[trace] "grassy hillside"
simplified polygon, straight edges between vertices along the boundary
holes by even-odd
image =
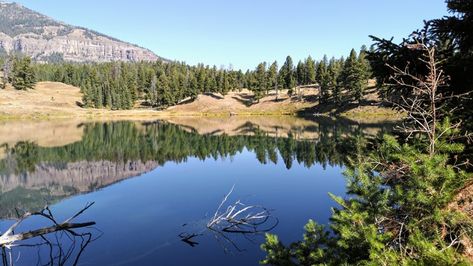
[[[252,100],[253,95],[250,91],[232,92],[225,96],[214,94],[199,95],[195,101],[185,102],[162,111],[158,111],[151,108],[137,105],[135,109],[115,111],[103,109],[86,109],[81,107],[82,101],[82,94],[79,88],[55,82],[39,82],[34,90],[24,91],[17,91],[9,86],[4,90],[0,90],[0,119],[38,119],[61,118],[79,118],[136,119],[166,116],[219,116],[242,115],[294,115],[298,114],[311,115],[317,114],[330,115],[340,115],[349,117],[355,120],[360,119],[365,120],[376,119],[380,120],[389,119],[398,119],[399,115],[387,108],[378,105],[376,96],[368,93],[366,104],[359,106],[346,106],[342,109],[331,106],[319,106],[317,99],[317,89],[306,89],[302,94],[302,100],[297,96],[289,97],[286,91],[281,91],[276,102],[276,94],[272,92],[255,104]]]

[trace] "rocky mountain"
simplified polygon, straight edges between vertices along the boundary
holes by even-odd
[[[127,43],[105,35],[85,28],[73,26],[60,22],[15,3],[0,2],[0,54],[10,53],[15,52],[25,54],[40,62],[52,62],[64,60],[74,62],[100,62],[123,61],[127,62],[146,61],[154,61],[162,59],[151,51],[133,44]]]

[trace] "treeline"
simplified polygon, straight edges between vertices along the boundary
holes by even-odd
[[[348,58],[332,59],[328,60],[326,55],[320,62],[309,57],[295,65],[289,55],[279,69],[277,61],[270,64],[264,62],[259,64],[254,70],[245,72],[200,64],[196,66],[190,66],[183,62],[160,62],[83,64],[64,63],[50,64],[37,64],[33,66],[37,79],[41,81],[56,81],[80,87],[83,94],[84,107],[119,109],[131,109],[138,100],[144,104],[159,108],[165,108],[186,100],[195,100],[199,94],[218,93],[225,95],[230,91],[241,90],[245,88],[253,92],[255,102],[267,95],[273,89],[278,97],[280,90],[288,90],[288,94],[302,97],[304,85],[320,90],[320,101],[325,102],[332,101],[339,104],[345,101],[360,101],[370,75],[370,66],[366,56],[366,49],[364,46],[359,53],[352,49]]]
[[[84,135],[81,141],[60,147],[41,147],[34,143],[26,142],[20,142],[14,145],[0,144],[5,151],[6,157],[0,161],[0,176],[13,174],[20,175],[33,171],[37,165],[44,163],[56,165],[61,165],[66,162],[76,162],[85,160],[94,161],[106,160],[114,162],[127,161],[153,161],[163,164],[170,162],[185,162],[190,156],[203,160],[212,158],[216,159],[231,157],[245,150],[254,153],[257,160],[262,164],[277,163],[279,158],[289,170],[295,161],[308,167],[318,164],[325,166],[330,165],[340,166],[347,163],[347,154],[351,152],[354,138],[359,138],[363,136],[363,126],[357,124],[335,123],[331,120],[320,120],[311,130],[319,136],[317,140],[298,140],[290,134],[288,138],[270,136],[261,130],[255,129],[253,135],[240,135],[236,136],[220,135],[201,135],[195,132],[188,132],[179,126],[163,122],[144,123],[139,125],[131,122],[97,123],[85,124],[84,129]],[[379,125],[382,131],[390,130],[390,125]]]

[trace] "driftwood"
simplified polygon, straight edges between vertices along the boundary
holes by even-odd
[[[216,211],[214,215],[207,224],[208,228],[217,231],[232,233],[253,234],[271,231],[278,224],[278,220],[274,218],[276,220],[275,224],[265,229],[260,228],[272,218],[270,211],[264,207],[256,205],[246,205],[239,200],[232,204],[228,205],[224,212],[221,210],[228,200],[234,189],[234,185],[229,193],[225,196]]]
[[[256,205],[247,205],[238,200],[232,204],[227,204],[229,198],[233,192],[235,186],[233,186],[228,194],[225,195],[213,216],[207,223],[207,229],[214,233],[215,238],[219,241],[226,252],[229,251],[226,244],[228,244],[240,252],[242,251],[230,235],[242,235],[249,241],[254,242],[249,236],[258,236],[270,231],[278,225],[279,221],[277,218],[271,215],[270,210],[262,206]],[[224,208],[225,204],[228,207]]]
[[[19,217],[17,221],[12,225],[4,233],[0,235],[0,246],[3,264],[6,265],[13,265],[14,261],[12,258],[12,249],[15,247],[33,247],[48,246],[50,249],[50,260],[48,265],[64,265],[72,256],[76,241],[73,239],[77,237],[82,239],[79,250],[72,265],[76,265],[83,251],[92,240],[92,234],[88,232],[86,233],[76,233],[74,229],[89,227],[95,225],[95,222],[74,223],[73,220],[79,216],[92,206],[95,203],[88,203],[84,208],[69,218],[62,222],[58,222],[54,217],[49,207],[47,206],[42,210],[38,212],[27,212]],[[25,232],[17,233],[15,231],[22,222],[33,216],[41,217],[51,222],[51,226]],[[60,232],[66,233],[73,246],[66,250],[62,248],[59,238],[56,235],[54,243],[45,237],[48,235]],[[24,244],[23,241],[36,238],[42,241],[38,244]],[[53,254],[53,249],[55,248],[59,249],[58,254]]]
[[[256,236],[260,236],[276,227],[279,222],[277,218],[272,216],[269,209],[256,205],[248,205],[244,204],[239,200],[232,204],[228,204],[229,199],[234,190],[235,186],[233,186],[228,194],[226,194],[212,217],[208,220],[203,229],[196,233],[190,233],[184,232],[179,235],[180,240],[190,246],[194,247],[199,244],[196,239],[200,236],[203,236],[206,232],[210,232],[221,245],[225,252],[230,252],[234,249],[240,252],[244,250],[237,245],[236,237],[241,236],[252,243],[256,244],[251,237]],[[186,222],[183,227],[188,225]],[[201,225],[199,221],[199,226]]]

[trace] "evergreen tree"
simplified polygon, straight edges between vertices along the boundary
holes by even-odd
[[[270,66],[268,72],[268,85],[269,87],[274,89],[276,94],[276,101],[278,100],[279,94],[278,75],[278,66],[277,61],[274,61]]]
[[[306,77],[305,84],[314,84],[316,81],[316,67],[315,62],[310,55],[306,60],[305,63],[305,68],[306,72],[305,77]]]
[[[297,86],[306,85],[306,68],[303,62],[301,61],[299,61],[296,68],[297,82]]]
[[[14,88],[18,90],[22,90],[33,89],[35,84],[35,74],[32,67],[31,62],[31,58],[27,57],[15,57],[13,63],[13,67],[10,79],[11,83]]]
[[[356,51],[352,49],[349,56],[346,61],[342,72],[343,84],[344,88],[352,95],[352,99],[359,103],[363,99],[364,90],[367,85],[367,75],[359,59],[358,59]]]
[[[82,98],[82,102],[83,106],[87,108],[91,108],[94,107],[94,96],[92,93],[90,82],[88,82],[84,84],[81,89],[83,94]]]
[[[349,167],[346,173],[348,195],[341,197],[330,195],[339,207],[332,212],[330,228],[328,229],[311,220],[306,224],[303,240],[285,247],[276,235],[267,234],[266,243],[261,246],[267,253],[266,259],[261,263],[275,265],[470,265],[471,261],[464,249],[469,247],[469,242],[461,242],[462,237],[471,238],[473,222],[462,207],[451,207],[453,204],[463,206],[456,198],[471,181],[471,175],[465,172],[464,164],[457,161],[459,153],[463,152],[464,146],[458,142],[459,133],[458,126],[452,126],[449,117],[439,115],[437,108],[445,106],[445,99],[438,90],[439,86],[447,86],[445,77],[433,55],[433,49],[428,47],[423,50],[428,53],[423,59],[431,73],[426,76],[414,76],[408,71],[396,69],[397,85],[409,87],[418,98],[414,99],[406,99],[405,107],[409,117],[402,133],[416,136],[402,143],[407,138],[385,135],[380,142],[369,143],[363,138],[354,138],[352,141]],[[404,84],[407,77],[418,79],[417,85]]]
[[[329,95],[330,83],[330,75],[328,69],[328,60],[326,55],[324,55],[323,60],[322,59],[319,63],[318,62],[316,79],[319,86],[319,95],[320,103],[325,103],[328,99]]]
[[[190,71],[189,76],[189,80],[188,91],[187,96],[191,98],[191,100],[195,100],[197,98],[198,94],[198,84],[197,79],[194,73]]]
[[[343,58],[339,60],[334,59],[336,58],[332,58],[329,62],[328,68],[329,82],[329,86],[332,92],[333,101],[337,104],[340,104],[342,101],[342,89],[340,83],[339,85],[340,75],[342,70]]]
[[[282,67],[280,73],[280,74],[284,80],[284,88],[288,90],[288,94],[292,96],[293,90],[296,86],[296,76],[295,72],[292,58],[289,56],[287,56],[285,62]]]
[[[364,77],[362,77],[366,80],[370,79],[372,76],[370,63],[368,59],[367,58],[367,52],[368,54],[367,47],[364,45],[363,45],[360,50],[360,52],[358,56],[358,59],[359,63],[361,66]]]
[[[259,64],[256,69],[255,75],[255,79],[256,83],[253,89],[255,99],[258,103],[261,98],[262,98],[264,94],[267,90],[267,83],[266,68],[266,64],[265,62]]]

